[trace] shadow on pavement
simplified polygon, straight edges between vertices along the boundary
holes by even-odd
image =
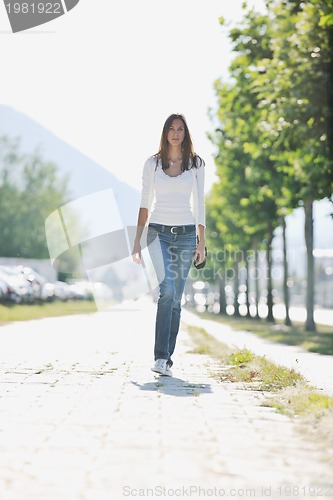
[[[132,381],[130,382],[141,390],[146,391],[157,391],[162,393],[179,397],[198,396],[202,394],[212,393],[211,385],[206,383],[193,383],[174,377],[166,377],[157,375],[155,381],[148,382],[143,384],[138,384],[140,383]]]

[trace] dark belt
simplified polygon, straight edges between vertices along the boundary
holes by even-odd
[[[190,233],[195,231],[195,225],[172,226],[170,226],[152,223],[148,226],[158,231],[166,233],[179,234],[183,234]]]

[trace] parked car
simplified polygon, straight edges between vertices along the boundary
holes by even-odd
[[[47,279],[41,275],[36,271],[30,267],[26,266],[20,266],[22,265],[16,267],[18,273],[20,273],[30,284],[32,288],[35,300],[44,300],[44,293],[43,289],[47,282]]]
[[[16,268],[12,266],[8,266],[0,265],[0,278],[6,283],[10,290],[9,290],[12,300],[18,303],[30,303],[34,301],[34,295],[33,290],[31,284],[27,280]]]
[[[57,300],[63,301],[72,300],[93,300],[93,292],[109,296],[112,292],[109,287],[102,287],[103,284],[97,283],[91,283],[85,280],[71,280],[67,283],[62,281],[49,282],[46,277],[42,275],[29,266],[17,265],[0,265],[0,302],[29,303],[50,301]]]
[[[0,302],[3,303],[11,300],[11,291],[9,286],[8,285],[4,280],[0,278]]]

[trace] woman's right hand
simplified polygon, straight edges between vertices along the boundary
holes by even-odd
[[[133,248],[132,254],[132,258],[135,263],[140,265],[142,263],[141,254],[141,246],[139,242],[135,242]]]

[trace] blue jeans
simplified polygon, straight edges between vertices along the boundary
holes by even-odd
[[[179,231],[178,235],[170,232],[170,226],[165,226],[158,224],[149,224],[147,238],[147,243],[149,252],[157,277],[159,285],[159,295],[157,307],[155,334],[154,359],[166,359],[170,367],[173,363],[171,357],[175,348],[177,335],[179,330],[181,311],[181,301],[185,285],[194,256],[196,245],[196,236],[195,225],[175,227],[173,231]],[[185,228],[187,232],[181,232],[180,228]]]

